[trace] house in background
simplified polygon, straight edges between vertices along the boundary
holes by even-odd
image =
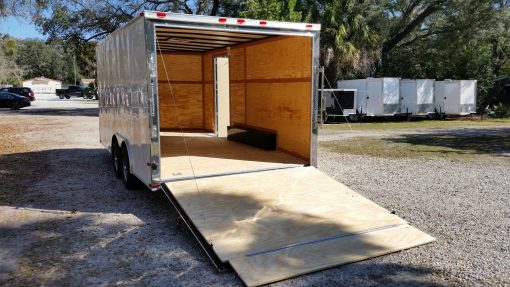
[[[84,88],[88,87],[90,83],[95,83],[95,79],[84,79],[86,78],[80,80],[80,85]]]
[[[32,89],[32,91],[36,94],[54,94],[56,89],[61,89],[62,85],[62,82],[58,80],[55,80],[44,77],[35,77],[37,78],[30,79],[23,81],[23,87],[27,87]]]

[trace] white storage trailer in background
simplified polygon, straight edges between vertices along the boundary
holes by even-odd
[[[357,114],[356,110],[357,96],[357,89],[320,89],[319,91],[321,98],[319,109],[321,119],[321,123],[327,122],[331,119],[335,120],[338,117],[348,117],[350,121],[353,116]]]
[[[356,90],[356,100],[355,109],[357,113],[364,114],[366,113],[367,106],[366,91],[366,79],[357,79],[353,80],[346,80],[338,81],[337,84],[337,88],[342,89],[352,89]]]
[[[434,80],[430,79],[419,79],[415,80],[407,79],[402,79],[400,83],[401,113],[409,113],[415,115],[426,115],[434,113]]]
[[[437,111],[449,115],[467,115],[476,113],[476,90],[477,80],[445,80],[443,81],[436,81],[434,87],[434,104]]]
[[[247,286],[262,285],[299,275],[409,248],[431,242],[434,238],[410,226],[407,222],[341,184],[317,169],[317,116],[320,25],[188,15],[147,11],[107,37],[97,48],[97,71],[100,113],[99,118],[100,142],[111,151],[115,175],[123,179],[127,187],[133,187],[137,178],[151,189],[163,191],[211,260],[220,269],[231,266]]]
[[[359,112],[368,116],[389,116],[401,113],[400,109],[399,86],[399,78],[369,78],[365,79],[347,80],[337,81],[337,87],[340,88],[358,89],[357,106]]]

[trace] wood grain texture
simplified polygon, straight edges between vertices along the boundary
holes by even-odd
[[[246,110],[246,124],[263,128],[277,130],[278,138],[278,147],[297,154],[305,158],[310,158],[311,128],[311,100],[310,95],[311,87],[311,83],[272,83],[268,84],[260,83],[247,83]]]
[[[234,48],[230,50],[230,56],[229,54],[230,62],[230,80],[232,81],[245,80],[245,74],[244,70],[245,66],[244,52],[245,54],[244,48]]]
[[[160,126],[161,129],[183,128],[198,129],[203,127],[202,96],[202,84],[172,84],[170,89],[169,85],[162,83],[158,85],[159,108]],[[175,104],[173,99],[173,98],[175,98]]]
[[[255,256],[234,258],[230,263],[236,272],[247,286],[255,286],[267,284],[300,275],[370,258],[406,249],[429,243],[436,239],[409,225],[405,224],[391,228],[367,233],[356,236],[322,242]]]
[[[168,180],[176,180],[180,178],[195,176],[202,176],[243,171],[298,166],[307,163],[300,159],[284,153],[276,151],[267,151],[239,143],[198,133],[188,134],[184,134],[189,154],[189,158],[186,150],[183,135],[179,133],[170,133],[166,132],[161,134],[161,178]]]
[[[197,179],[198,192],[194,180],[175,182],[166,184],[202,234],[214,244],[214,250],[222,260],[227,261],[251,253],[341,234],[351,233],[394,224],[405,224],[405,221],[324,174],[313,167],[298,167],[287,169],[201,179]]]
[[[214,81],[214,73],[213,60],[212,53],[204,53],[204,81],[206,81],[210,82]]]
[[[181,54],[163,53],[164,65],[161,58],[161,54],[158,54],[158,61],[157,65],[158,71],[158,81],[167,80],[166,74],[164,69],[165,67],[170,81],[202,81],[202,58],[200,54]]]
[[[312,61],[312,42],[310,37],[282,37],[276,41],[265,42],[257,45],[246,46],[246,58],[247,72],[246,79],[267,79],[290,78],[310,78],[312,71],[311,65]]]
[[[215,111],[214,96],[214,88],[213,84],[204,84],[204,96],[203,94],[204,102],[204,109],[203,113],[205,118],[204,119],[204,127],[205,129],[210,131],[214,131],[215,119],[214,120],[215,114],[214,116]]]
[[[236,123],[245,123],[245,83],[232,84],[231,82],[230,87],[230,109],[231,115],[230,117],[231,121],[231,125],[234,125]]]

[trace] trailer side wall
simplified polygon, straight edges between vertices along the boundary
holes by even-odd
[[[148,91],[148,63],[145,45],[145,33],[144,18],[139,18],[122,29],[117,30],[101,43],[96,50],[97,56],[97,76],[99,99],[99,117],[100,141],[106,148],[111,148],[112,136],[117,134],[119,141],[126,140],[126,145],[129,149],[130,157],[131,172],[147,184],[151,181],[151,171],[145,163],[151,161],[150,103]]]

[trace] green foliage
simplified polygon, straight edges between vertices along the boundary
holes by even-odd
[[[83,93],[87,95],[89,95],[97,93],[97,87],[95,83],[93,82],[91,83],[89,83],[89,85],[83,89]]]
[[[46,42],[41,40],[31,39],[27,40],[20,40],[16,58],[16,62],[18,66],[22,67],[24,71],[21,75],[23,79],[25,79],[42,76],[49,78],[63,81],[69,83],[74,83],[75,77],[74,72],[76,67],[76,81],[83,77],[94,77],[94,64],[95,58],[94,47],[94,43],[90,43],[76,46],[71,43],[63,41],[56,41]]]
[[[1,36],[0,39],[0,84],[11,85],[21,85],[21,77],[22,71],[15,61],[18,50],[18,45],[17,41],[7,36]]]
[[[493,112],[494,112],[491,116],[491,117],[498,118],[510,118],[510,107],[505,106],[501,103],[494,108]]]
[[[249,0],[244,3],[245,10],[240,13],[240,17],[250,18],[255,19],[261,19],[283,21],[297,22],[301,20],[301,12],[294,11],[296,4],[296,0],[281,1],[275,0]]]

